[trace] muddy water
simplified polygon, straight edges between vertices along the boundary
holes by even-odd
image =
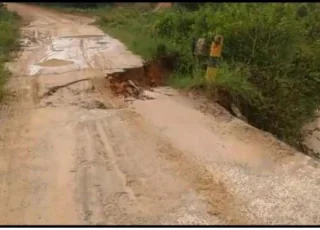
[[[78,35],[74,36],[65,36],[53,38],[46,46],[44,54],[43,52],[38,54],[38,59],[33,61],[35,62],[29,66],[28,75],[47,74],[59,74],[67,72],[76,71],[95,68],[95,69],[108,70],[112,66],[114,62],[120,63],[119,68],[132,67],[141,66],[141,60],[138,58],[130,62],[123,60],[117,60],[121,57],[117,53],[127,53],[126,48],[118,41],[106,35]],[[115,57],[106,61],[104,58],[107,55]],[[128,66],[128,63],[132,64]]]
[[[50,59],[46,61],[39,63],[37,63],[37,65],[47,67],[54,67],[68,65],[72,64],[75,62],[65,60],[57,59],[53,58],[55,59]]]

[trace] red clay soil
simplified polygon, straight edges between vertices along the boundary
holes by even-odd
[[[170,2],[159,2],[156,6],[154,10],[157,11],[163,9],[173,8],[172,7],[172,3]]]
[[[165,59],[157,59],[159,60],[148,61],[144,66],[128,69],[122,72],[118,72],[110,74],[105,78],[110,82],[110,86],[113,92],[117,95],[122,94],[126,96],[134,96],[130,93],[132,86],[132,82],[136,86],[143,88],[147,88],[159,86],[164,85],[166,80],[171,72],[171,67],[169,61]]]

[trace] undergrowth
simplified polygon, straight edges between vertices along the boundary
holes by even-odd
[[[9,75],[8,71],[5,67],[5,62],[10,61],[12,57],[12,51],[19,47],[18,37],[19,39],[19,33],[20,21],[18,15],[14,13],[7,11],[4,5],[0,3],[0,101],[4,95],[4,85]]]

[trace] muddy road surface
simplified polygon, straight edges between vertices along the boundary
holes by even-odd
[[[22,49],[17,59],[7,66],[14,73],[7,85],[9,93],[1,107],[0,116],[0,224],[211,224],[320,224],[320,163],[294,150],[266,134],[229,115],[217,105],[208,105],[205,100],[184,96],[169,88],[156,88],[152,93],[153,100],[138,100],[128,103],[112,95],[104,77],[107,73],[142,65],[142,60],[126,49],[123,44],[105,34],[92,24],[92,19],[67,15],[28,5],[9,3],[8,8],[19,13],[27,23],[22,29]]]

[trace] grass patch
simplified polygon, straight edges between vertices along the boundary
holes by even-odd
[[[16,50],[19,46],[19,42],[18,39],[19,37],[20,19],[18,15],[14,13],[10,12],[0,3],[0,101],[4,95],[4,86],[6,81],[10,74],[5,67],[5,63],[11,60],[13,56],[12,51]]]
[[[147,11],[131,7],[123,7],[125,8],[110,9],[103,14],[97,22],[101,29],[105,30],[110,35],[121,40],[131,51],[141,56],[145,59],[148,60],[152,59],[156,56],[158,47],[160,43],[159,39],[153,39],[148,31],[153,23],[149,19],[151,15]],[[129,27],[128,23],[132,18],[132,23]]]

